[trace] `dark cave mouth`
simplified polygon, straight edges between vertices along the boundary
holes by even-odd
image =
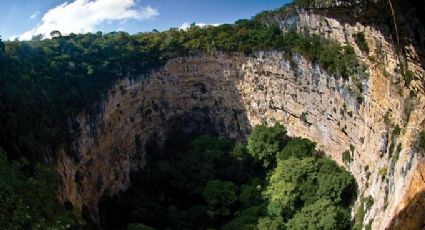
[[[355,199],[357,186],[352,175],[327,158],[320,155],[315,149],[315,144],[307,139],[287,137],[284,127],[277,125],[268,128],[264,126],[256,127],[248,139],[260,146],[270,145],[279,147],[267,166],[252,154],[248,144],[240,144],[232,140],[219,137],[218,133],[208,121],[197,127],[181,126],[167,136],[166,142],[161,146],[154,138],[145,146],[146,154],[146,167],[139,171],[131,174],[131,187],[113,197],[103,196],[98,205],[100,225],[103,229],[133,230],[170,229],[233,229],[260,228],[265,225],[274,225],[284,227],[288,225],[306,222],[297,220],[313,212],[309,209],[319,207],[320,211],[311,218],[338,217],[333,222],[335,229],[349,229],[353,224],[350,215],[350,209]],[[291,204],[293,208],[271,201],[276,192],[275,187],[292,178],[298,178],[295,185],[296,191]],[[186,125],[193,124],[193,119],[188,119]],[[283,178],[275,180],[273,174]],[[330,210],[331,213],[321,211],[323,209]],[[287,174],[281,174],[282,169]],[[302,213],[306,208],[306,213]]]

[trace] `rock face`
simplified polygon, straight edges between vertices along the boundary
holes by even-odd
[[[177,129],[193,132],[209,131],[238,140],[243,140],[252,127],[261,123],[272,124],[279,122],[286,126],[290,135],[306,137],[318,142],[318,147],[352,172],[359,185],[359,195],[374,198],[374,204],[366,214],[365,223],[373,222],[373,229],[401,229],[418,229],[424,226],[425,203],[424,199],[425,187],[423,154],[417,151],[417,135],[425,126],[425,100],[421,77],[425,73],[420,64],[419,48],[413,44],[406,49],[408,67],[416,77],[406,88],[399,70],[400,60],[393,42],[386,33],[387,29],[360,23],[351,24],[322,13],[304,12],[294,12],[275,19],[279,21],[283,30],[293,29],[321,35],[354,46],[356,53],[369,67],[369,79],[344,79],[327,74],[316,64],[295,55],[287,61],[283,52],[262,52],[249,56],[234,54],[200,55],[170,60],[163,68],[150,75],[137,80],[125,79],[118,82],[108,93],[106,99],[99,103],[99,113],[90,116],[83,114],[77,118],[80,134],[74,145],[77,153],[61,152],[57,167],[63,181],[59,196],[65,202],[69,202],[81,210],[83,214],[97,222],[97,204],[103,195],[113,195],[130,186],[130,173],[145,166],[144,156],[151,146],[161,147],[170,132]],[[370,54],[363,53],[356,45],[353,35],[363,31],[370,49]],[[351,156],[351,162],[342,162],[342,153],[348,150]],[[361,102],[354,87],[361,84]]]

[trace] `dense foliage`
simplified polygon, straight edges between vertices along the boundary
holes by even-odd
[[[351,229],[349,209],[355,195],[356,187],[354,179],[348,172],[338,166],[332,161],[315,153],[314,144],[306,139],[287,137],[283,126],[277,125],[269,128],[262,125],[255,128],[249,138],[248,146],[240,144],[234,145],[229,141],[205,135],[200,136],[191,141],[182,134],[175,135],[167,145],[166,153],[161,155],[154,151],[149,153],[148,168],[133,177],[134,185],[127,191],[112,198],[106,196],[100,205],[103,225],[106,229],[135,229],[135,225],[158,229],[206,229],[210,228],[234,230],[238,229]],[[250,153],[254,148],[257,153],[264,151],[273,156],[268,158],[269,164],[264,167],[264,158],[258,158],[259,155]],[[276,157],[282,151],[287,153],[283,160]]]
[[[84,110],[89,114],[97,112],[92,106],[118,78],[125,77],[138,77],[164,64],[169,58],[201,52],[206,53],[214,53],[220,51],[250,53],[261,50],[281,50],[286,51],[287,58],[291,59],[293,54],[298,53],[310,60],[318,63],[329,72],[346,78],[356,75],[362,68],[350,46],[342,46],[335,42],[323,39],[315,35],[304,35],[293,32],[283,33],[276,24],[268,25],[259,20],[240,20],[233,24],[228,24],[212,27],[201,28],[193,25],[186,31],[175,29],[163,32],[142,33],[131,36],[125,33],[72,35],[48,40],[21,42],[6,42],[4,50],[0,55],[0,146],[6,149],[13,159],[24,157],[33,160],[51,160],[57,147],[71,138],[68,130],[72,122],[69,118]]]
[[[0,148],[0,228],[5,230],[36,229],[63,229],[76,226],[77,225],[71,212],[67,212],[56,203],[56,189],[57,179],[51,170],[40,164],[37,165],[34,173],[30,176],[22,173],[22,168],[28,167],[29,162],[22,161],[11,163],[7,161],[5,153]]]
[[[96,115],[100,109],[95,104],[117,80],[125,77],[142,78],[174,57],[203,53],[234,52],[252,55],[261,50],[274,50],[285,51],[286,58],[291,61],[294,54],[298,54],[315,63],[319,64],[330,73],[346,78],[362,73],[363,68],[357,59],[352,48],[317,36],[292,32],[283,33],[277,24],[263,21],[266,12],[251,20],[240,20],[233,24],[201,28],[193,25],[186,30],[173,29],[163,32],[153,32],[130,35],[126,33],[92,34],[62,36],[53,39],[26,41],[0,41],[0,146],[5,149],[4,172],[11,170],[15,176],[0,184],[5,213],[16,213],[16,226],[46,226],[56,222],[67,213],[57,207],[54,194],[57,184],[53,173],[41,165],[52,165],[55,161],[55,154],[59,147],[71,147],[69,143],[79,133],[74,128],[73,116],[83,112],[89,115]],[[171,184],[181,192],[187,192],[201,200],[200,205],[184,211],[178,219],[180,224],[187,226],[183,217],[198,220],[210,219],[204,223],[228,227],[251,223],[255,227],[258,220],[254,217],[264,212],[264,203],[259,202],[257,186],[264,186],[264,173],[277,165],[276,159],[285,160],[291,157],[311,156],[315,146],[305,140],[296,140],[284,148],[288,140],[283,127],[274,127],[272,131],[264,127],[255,131],[247,146],[238,145],[231,151],[228,143],[223,146],[208,146],[218,141],[203,138],[208,147],[203,150],[196,149],[199,143],[181,151],[183,155],[177,157]],[[152,211],[141,210],[137,216],[157,216]],[[158,206],[156,201],[142,200],[148,205]],[[267,170],[254,162],[261,158],[261,164],[267,165]],[[132,225],[132,229],[145,229],[143,225]],[[241,212],[235,213],[235,207],[245,207]],[[223,189],[226,193],[216,193],[218,188]],[[223,198],[230,201],[226,204],[221,203]],[[157,214],[171,213],[160,210]],[[228,152],[233,152],[233,157],[228,157]],[[43,196],[33,196],[42,192]],[[30,213],[30,217],[20,218]],[[195,214],[204,216],[193,218]],[[163,221],[164,225],[172,222]]]
[[[286,134],[286,129],[281,125],[277,125],[271,128],[264,125],[260,125],[255,129],[253,130],[248,140],[247,149],[251,156],[258,160],[263,161],[264,166],[268,166],[271,162],[275,161],[276,155],[279,151],[286,144],[287,140],[285,140]]]
[[[357,33],[354,35],[355,41],[357,45],[361,50],[367,54],[368,54],[370,50],[369,51],[369,47],[365,38],[365,34],[363,33]]]

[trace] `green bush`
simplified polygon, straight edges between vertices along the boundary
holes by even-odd
[[[359,32],[354,35],[355,41],[357,45],[360,49],[362,51],[366,53],[367,55],[369,52],[369,47],[365,38],[365,36],[363,32]]]
[[[379,173],[383,179],[384,178],[385,178],[388,172],[388,169],[385,167],[379,169]]]
[[[344,152],[343,151],[342,158],[343,162],[346,163],[350,163],[352,159],[351,158],[351,154],[349,150],[348,150]]]
[[[290,158],[284,161],[279,161],[277,166],[269,178],[269,185],[264,193],[265,197],[269,200],[268,209],[269,216],[282,216],[284,219],[290,217],[298,211],[296,207],[300,204],[312,204],[320,198],[325,198],[333,201],[337,205],[344,207],[348,207],[355,193],[356,188],[354,178],[347,172],[339,167],[329,159],[323,158],[317,160],[313,158]]]
[[[286,160],[290,158],[291,157],[302,158],[312,156],[315,150],[316,144],[316,143],[304,138],[293,138],[292,140],[287,143],[283,150],[278,153],[278,159],[281,160]]]
[[[295,214],[293,218],[288,221],[287,225],[287,229],[295,230],[316,229],[330,230],[339,229],[349,229],[350,225],[350,213],[345,209],[334,205],[333,201],[327,200],[319,200],[313,204],[303,207],[299,213]]]
[[[370,210],[370,209],[373,205],[374,204],[374,200],[372,196],[367,196],[369,197],[364,198],[363,202],[364,202],[366,210]]]
[[[263,217],[259,219],[258,224],[257,226],[258,230],[278,230],[285,229],[285,223],[282,217]]]
[[[401,133],[401,129],[399,125],[396,125],[393,130],[392,133],[392,134],[394,137],[398,137]]]
[[[372,218],[366,226],[365,225],[365,230],[372,230],[372,225],[374,220]]]
[[[362,230],[364,225],[364,219],[366,214],[374,204],[374,199],[370,196],[366,197],[367,198],[361,197],[360,199],[360,203],[356,212],[355,217],[355,223],[352,229],[355,230]],[[371,220],[368,225],[365,226],[366,229],[370,228],[373,221],[374,220]]]
[[[388,150],[389,154],[390,158],[391,157],[394,151],[395,147],[395,143],[392,141],[390,145]]]
[[[414,80],[414,73],[410,70],[409,69],[407,63],[403,62],[400,64],[401,68],[401,74],[405,82],[406,86],[409,86],[412,80]]]
[[[392,157],[392,160],[394,163],[398,161],[400,154],[400,153],[402,149],[402,145],[400,142],[397,146],[396,150]]]
[[[246,209],[245,209],[238,213],[236,217],[223,227],[223,230],[238,230],[242,229],[247,230],[257,230],[257,225],[259,217],[260,216],[262,215],[263,211],[263,207],[261,206],[252,206]]]
[[[38,225],[40,229],[49,229],[60,228],[69,225],[73,227],[77,224],[74,216],[62,209],[56,196],[58,182],[53,170],[39,164],[35,168],[34,176],[29,177],[21,172],[23,167],[27,167],[25,162],[15,162],[11,163],[6,159],[6,155],[0,147],[0,229],[36,229]],[[63,221],[58,223],[59,219]]]
[[[365,206],[364,208],[363,198],[361,198],[360,203],[355,214],[354,220],[354,225],[352,229],[355,230],[363,230],[363,224],[366,213]]]
[[[203,196],[207,203],[210,215],[213,216],[219,215],[220,216],[227,216],[231,214],[229,209],[232,204],[237,201],[238,198],[236,194],[237,187],[231,182],[225,181],[223,182],[219,180],[213,180],[208,182],[203,192]]]
[[[251,156],[258,160],[262,161],[265,166],[269,166],[274,160],[279,151],[281,151],[288,139],[286,135],[286,129],[281,125],[277,124],[270,128],[264,125],[260,125],[255,127],[251,133],[248,139],[247,149]]]
[[[237,143],[234,147],[233,152],[232,150],[232,155],[239,160],[243,160],[247,158],[248,156],[248,151],[245,145],[241,144],[242,143]]]

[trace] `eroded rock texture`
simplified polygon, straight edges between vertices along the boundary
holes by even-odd
[[[385,27],[373,26],[365,22],[351,23],[323,13],[296,12],[277,18],[283,30],[293,29],[321,35],[355,47],[356,52],[369,68],[369,79],[344,79],[327,74],[319,66],[296,55],[287,61],[283,52],[261,52],[251,56],[232,54],[202,55],[173,59],[158,71],[138,80],[125,79],[118,82],[99,105],[99,113],[90,116],[83,114],[77,118],[80,134],[73,146],[76,150],[73,154],[62,150],[58,163],[58,169],[63,180],[60,196],[63,201],[71,203],[97,222],[97,203],[103,195],[112,195],[130,186],[130,172],[143,168],[147,145],[161,146],[170,132],[178,128],[190,132],[213,132],[242,142],[253,126],[262,123],[273,124],[278,121],[286,126],[290,135],[306,137],[316,141],[320,150],[324,151],[340,164],[346,166],[354,175],[359,185],[359,195],[373,197],[374,205],[367,212],[365,223],[373,220],[373,229],[395,229],[401,224],[408,229],[416,229],[423,224],[425,180],[423,170],[423,155],[417,151],[417,135],[424,127],[425,116],[422,78],[424,71],[420,63],[421,57],[417,43],[407,47],[407,64],[416,77],[407,88],[400,73],[400,59],[393,41],[387,34]],[[359,32],[363,32],[370,47],[370,54],[365,54],[356,45],[353,36]],[[342,162],[342,153],[348,150],[352,153],[352,162]],[[370,56],[375,57],[379,62],[371,60]],[[401,132],[393,132],[398,126]],[[407,220],[412,225],[404,225]]]

